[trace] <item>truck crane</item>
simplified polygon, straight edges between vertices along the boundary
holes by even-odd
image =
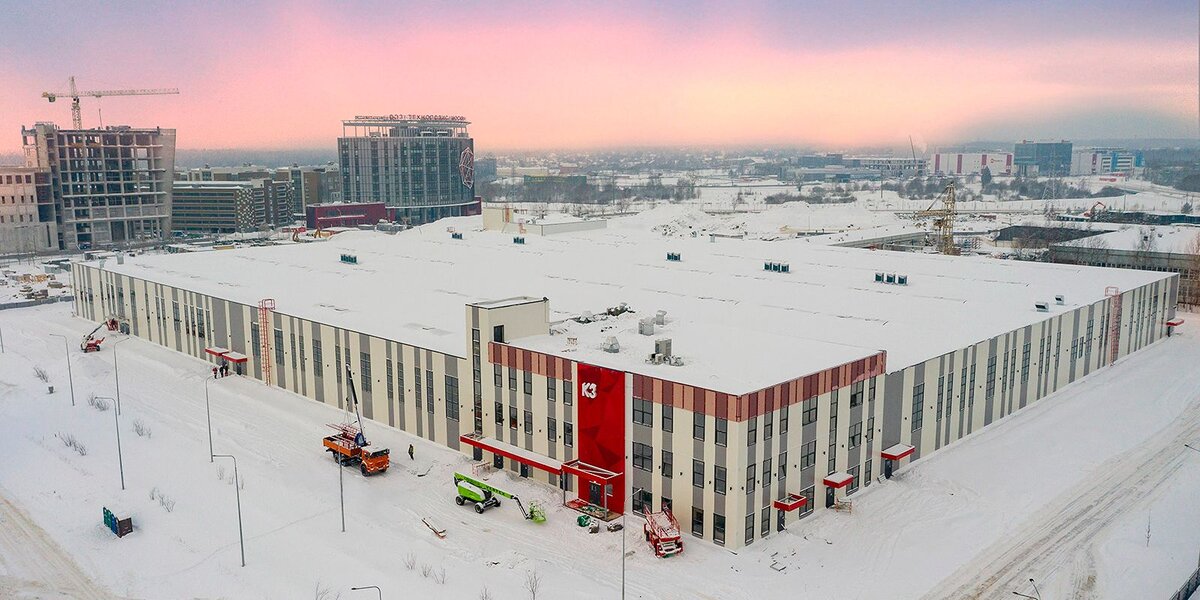
[[[358,400],[350,367],[346,365],[346,376],[350,391],[349,404],[353,406],[357,423],[328,424],[336,433],[323,438],[323,445],[341,465],[358,464],[363,476],[385,472],[390,465],[390,452],[388,448],[372,448],[365,436]]]
[[[80,97],[92,97],[99,98],[109,96],[135,96],[180,94],[179,90],[175,88],[143,89],[105,90],[78,91],[76,85],[74,76],[69,76],[69,91],[63,92],[44,92],[40,95],[53,104],[59,97],[71,99],[72,103],[71,107],[73,127],[77,130],[82,129],[80,102]]]
[[[490,485],[482,481],[463,474],[455,472],[454,479],[457,493],[455,497],[455,503],[461,506],[471,502],[476,513],[481,514],[490,508],[500,506],[499,496],[514,500],[525,519],[540,523],[547,519],[544,511],[537,503],[531,503],[528,511],[517,496]]]

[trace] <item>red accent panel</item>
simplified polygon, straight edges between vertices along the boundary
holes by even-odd
[[[784,499],[778,500],[774,500],[772,504],[774,508],[788,512],[795,510],[807,504],[807,498],[805,497],[794,494],[790,494]]]
[[[613,482],[613,495],[607,499],[607,509],[620,513],[624,510],[624,494],[623,477],[625,465],[625,394],[624,379],[625,373],[584,363],[577,363],[579,378],[576,397],[579,461],[620,474]],[[589,500],[589,486],[578,485],[579,497],[584,500]]]
[[[559,466],[551,463],[538,460],[532,453],[526,454],[520,454],[511,451],[503,447],[488,443],[488,440],[475,437],[471,434],[460,435],[460,442],[497,454],[516,461],[520,463],[529,465],[535,468],[555,474],[559,474],[563,471]]]

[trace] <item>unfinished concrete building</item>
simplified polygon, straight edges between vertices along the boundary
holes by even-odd
[[[46,168],[50,174],[50,184],[57,222],[57,248],[65,250],[87,249],[94,247],[119,246],[162,239],[171,229],[170,224],[175,147],[175,129],[135,128],[127,126],[111,126],[101,129],[60,130],[54,123],[38,123],[30,128],[21,128],[27,166]]]

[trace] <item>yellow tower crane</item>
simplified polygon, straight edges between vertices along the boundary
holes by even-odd
[[[47,98],[49,102],[54,102],[60,97],[72,99],[72,119],[74,129],[82,129],[80,102],[81,97],[130,96],[179,94],[179,90],[175,88],[144,89],[107,90],[77,91],[75,79],[73,75],[69,79],[69,92],[42,92],[42,97]]]
[[[954,243],[953,228],[956,214],[955,197],[955,187],[953,181],[946,187],[941,195],[926,209],[916,213],[916,219],[932,218],[933,227],[939,238],[939,248],[942,253],[948,255],[956,255],[960,253]],[[939,202],[942,204],[941,208],[934,208]]]

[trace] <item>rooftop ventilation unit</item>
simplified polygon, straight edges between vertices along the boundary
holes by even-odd
[[[460,240],[464,239],[462,233],[460,232],[453,232],[451,235],[452,239]]]
[[[892,273],[887,273],[889,274],[885,274],[885,283],[890,284],[896,284],[896,274]]]
[[[656,312],[654,319],[654,323],[657,325],[666,325],[666,311],[660,310]]]
[[[618,341],[615,336],[607,336],[601,348],[606,352],[613,353],[618,353],[620,350],[620,346]]]
[[[513,238],[513,243],[515,244],[524,245],[525,243],[525,237],[521,236],[517,236]]]
[[[790,272],[790,265],[786,263],[768,261],[764,263],[764,271],[786,273]]]
[[[908,285],[908,275],[897,275],[896,280],[896,285]]]
[[[353,264],[358,264],[358,259],[356,255],[348,254],[341,254],[340,259],[342,263]]]
[[[669,337],[655,340],[655,354],[668,358],[672,356],[672,341]]]
[[[669,359],[669,364],[673,366],[683,366],[684,363],[682,357],[676,356],[671,356]]]
[[[885,278],[885,274],[882,272],[876,272],[875,274],[874,281],[879,283],[883,283]]]
[[[654,334],[654,322],[652,318],[644,318],[639,321],[639,329],[638,327],[639,334],[648,336]]]
[[[1056,294],[1055,299],[1057,305],[1065,305],[1065,296],[1061,295],[1057,295]]]
[[[1038,312],[1049,312],[1049,302],[1041,301],[1037,301],[1039,302],[1035,302],[1035,307]]]
[[[666,259],[669,261],[677,262],[681,261],[681,253],[671,252],[666,253]]]
[[[587,310],[583,311],[578,319],[579,322],[584,323],[588,323],[592,322],[596,320],[593,313]]]

